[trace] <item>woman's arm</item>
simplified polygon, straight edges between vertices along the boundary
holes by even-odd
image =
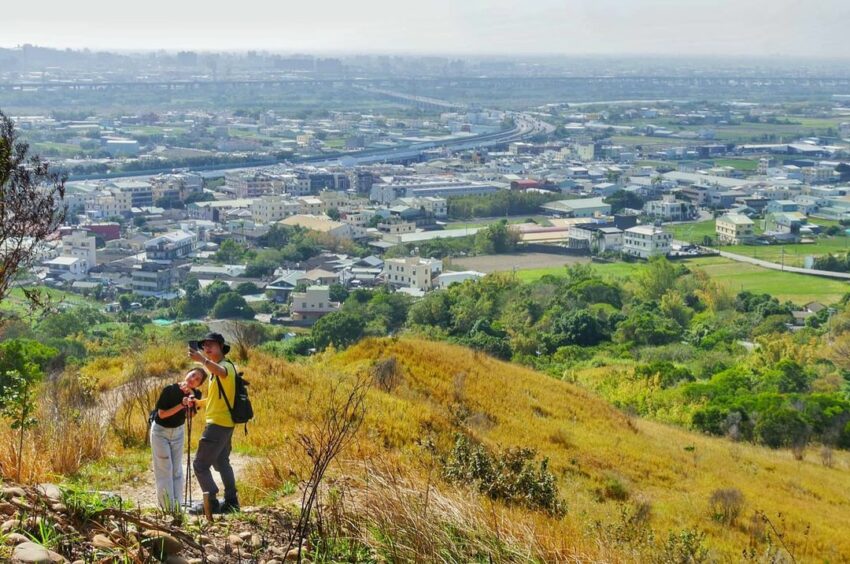
[[[166,419],[182,411],[186,407],[182,404],[179,404],[174,407],[166,410],[158,409],[157,415],[161,419]]]

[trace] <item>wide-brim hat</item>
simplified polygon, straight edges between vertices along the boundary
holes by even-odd
[[[198,340],[198,344],[202,346],[205,341],[210,341],[217,342],[221,346],[223,354],[228,354],[230,350],[230,346],[226,343],[224,337],[219,333],[210,332],[201,339]]]

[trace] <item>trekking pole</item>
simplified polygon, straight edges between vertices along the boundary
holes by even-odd
[[[187,507],[191,508],[192,506],[191,469],[191,442],[192,420],[191,413],[187,418],[187,449],[186,472],[186,480],[184,488],[184,502],[187,503]]]

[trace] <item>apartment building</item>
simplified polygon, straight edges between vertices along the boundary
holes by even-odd
[[[623,237],[623,253],[640,258],[647,258],[655,256],[666,256],[670,251],[670,247],[672,239],[672,235],[659,227],[648,225],[640,225],[625,230]]]
[[[338,311],[340,307],[339,302],[332,302],[330,298],[330,291],[329,286],[324,285],[307,286],[304,292],[292,292],[291,297],[290,314],[293,319],[298,320],[316,320],[330,313]]]
[[[299,201],[287,196],[273,196],[265,196],[255,199],[248,208],[254,221],[258,223],[269,224],[291,216],[303,213],[303,206]]]
[[[62,245],[61,256],[81,258],[86,260],[88,268],[93,268],[96,264],[96,237],[92,235],[86,230],[77,230],[70,234],[62,237]]]
[[[388,259],[385,261],[382,274],[386,283],[394,287],[407,287],[425,291],[433,289],[437,285],[436,278],[442,271],[442,261],[432,258],[407,257],[403,258]]]
[[[748,243],[754,238],[754,222],[745,215],[728,213],[721,216],[716,219],[716,236],[720,242],[733,245]]]

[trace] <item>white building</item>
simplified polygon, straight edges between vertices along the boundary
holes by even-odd
[[[194,251],[197,243],[197,237],[194,233],[178,230],[161,235],[149,240],[145,244],[146,260],[165,261],[169,261],[185,259]]]
[[[410,197],[400,198],[392,203],[392,205],[402,205],[414,208],[422,209],[427,213],[431,214],[436,218],[443,218],[447,217],[447,202],[446,198],[429,196],[427,197]]]
[[[85,278],[89,270],[89,266],[85,258],[70,256],[60,256],[43,263],[49,270],[51,275],[66,281]]]
[[[402,258],[389,259],[385,261],[382,274],[386,283],[394,287],[411,287],[423,291],[434,289],[437,277],[442,271],[442,261],[432,258],[406,257]]]
[[[87,231],[83,230],[78,230],[62,238],[62,249],[61,256],[82,258],[87,261],[88,268],[93,268],[96,264],[96,238]]]
[[[230,172],[225,174],[225,185],[228,190],[234,193],[237,198],[252,198],[275,193],[283,188],[283,181],[276,176],[261,172]]]
[[[697,214],[696,206],[689,202],[679,201],[672,195],[666,194],[659,200],[648,201],[644,206],[644,211],[648,216],[666,221],[686,221],[694,218]]]
[[[671,234],[656,226],[646,225],[640,225],[625,230],[623,238],[623,253],[642,258],[648,258],[654,256],[666,256],[670,251],[670,246],[672,238]]]
[[[273,196],[265,196],[255,199],[248,209],[251,213],[253,220],[258,223],[269,224],[291,216],[303,213],[303,207],[300,202],[292,198],[285,196]]]
[[[314,320],[328,314],[339,310],[341,304],[330,301],[330,291],[329,286],[324,285],[308,286],[304,292],[293,292],[291,295],[290,313],[293,319],[300,320]]]

